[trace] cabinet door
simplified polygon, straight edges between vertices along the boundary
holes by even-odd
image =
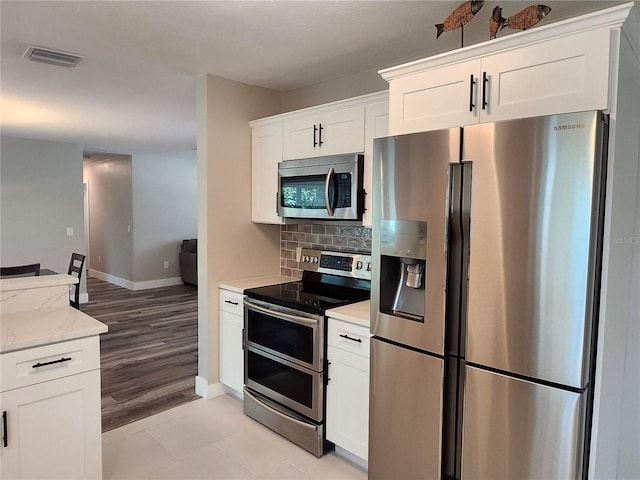
[[[482,81],[478,77],[480,73],[480,60],[471,60],[394,79],[390,85],[389,134],[394,135],[426,131],[477,123],[479,119],[478,113],[479,91]],[[474,85],[470,84],[473,75]]]
[[[220,310],[221,340],[220,339],[221,347],[221,382],[239,393],[243,391],[244,380],[243,337],[242,339],[243,323],[243,317],[226,311]]]
[[[100,370],[87,372],[12,390],[0,394],[1,411],[6,412],[7,428],[4,433],[7,437],[7,447],[1,447],[0,478],[15,479],[23,478],[34,479],[98,479],[102,477],[101,452]]]
[[[608,108],[608,86],[610,43],[610,28],[581,33],[539,43],[488,56],[482,59],[482,71],[486,72],[488,80],[487,89],[487,110],[481,110],[481,122],[490,122],[511,119]]]
[[[365,211],[363,215],[363,226],[368,227],[372,227],[372,209],[373,187],[372,183],[373,163],[373,139],[386,136],[388,135],[389,127],[389,102],[385,101],[366,106],[365,113],[365,134],[364,157],[364,188],[366,193],[365,198]]]
[[[251,174],[252,188],[252,222],[263,223],[282,224],[282,218],[277,215],[278,168],[278,164],[282,159],[282,123],[275,124],[252,128],[252,170]]]
[[[369,358],[329,346],[327,352],[329,367],[327,393],[326,433],[327,439],[365,460],[368,458],[369,385]]]
[[[358,106],[334,111],[312,112],[307,116],[295,118],[284,122],[283,159],[299,159],[320,156],[360,152],[364,151],[364,106]]]

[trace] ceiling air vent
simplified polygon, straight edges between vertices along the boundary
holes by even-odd
[[[71,53],[59,51],[43,47],[29,46],[24,55],[24,57],[32,61],[52,64],[67,67],[74,67],[85,57]]]

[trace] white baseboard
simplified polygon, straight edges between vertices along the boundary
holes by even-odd
[[[89,275],[91,276],[110,283],[132,290],[134,290],[134,282],[112,275],[92,269],[89,269]]]
[[[337,445],[335,447],[335,453],[340,456],[348,460],[366,470],[368,470],[368,461],[352,453]]]
[[[155,288],[170,286],[181,285],[183,284],[181,277],[173,277],[169,278],[138,282],[134,282],[133,290],[141,290]]]
[[[183,283],[180,277],[173,277],[155,280],[135,282],[102,272],[96,270],[90,269],[89,274],[91,276],[110,283],[132,290],[142,290],[170,286],[180,285]]]
[[[210,399],[225,394],[225,390],[224,386],[220,383],[208,384],[207,380],[199,376],[195,376],[195,393],[200,396],[206,399]]]

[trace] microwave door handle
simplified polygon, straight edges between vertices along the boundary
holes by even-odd
[[[333,216],[335,212],[335,208],[332,207],[331,200],[329,194],[330,185],[334,174],[334,168],[330,167],[326,177],[325,186],[325,203],[327,212],[329,216]]]

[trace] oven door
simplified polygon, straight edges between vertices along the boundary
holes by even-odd
[[[254,347],[245,346],[245,383],[246,387],[267,397],[317,422],[322,422],[323,416],[323,373],[311,370],[268,353]]]
[[[278,215],[282,217],[295,218],[354,220],[361,219],[363,207],[360,188],[362,176],[358,155],[352,155],[349,162],[340,162],[317,164],[317,159],[286,161],[279,164],[278,174],[279,184],[278,207]]]
[[[324,362],[324,316],[314,315],[250,299],[245,299],[244,330],[244,336],[243,341],[246,346],[257,348],[304,367],[316,371],[322,371]]]

